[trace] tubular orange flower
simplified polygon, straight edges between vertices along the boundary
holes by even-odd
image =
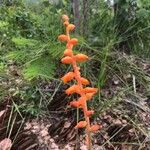
[[[88,58],[88,56],[84,54],[76,54],[78,55],[74,55],[76,56],[74,57],[76,61],[83,62],[81,61],[86,61]]]
[[[78,43],[78,39],[74,38],[73,38],[68,42],[68,46],[69,44],[73,45],[76,45]]]
[[[66,83],[70,81],[74,78],[75,75],[74,72],[69,72],[60,79],[65,83]]]
[[[77,107],[79,107],[79,102],[77,101],[71,101],[70,104],[70,106]]]
[[[63,35],[59,35],[58,38],[58,40],[63,41],[67,41],[68,40],[68,36],[61,34]]]
[[[65,23],[65,21],[69,21],[69,17],[66,15],[62,15],[62,19]]]
[[[71,101],[70,104],[70,106],[79,108],[83,108],[83,104],[78,101]]]
[[[87,112],[86,110],[86,115],[90,117],[90,116],[94,114],[94,111],[92,110],[88,110]]]
[[[71,57],[67,56],[61,59],[61,61],[62,63],[69,64],[73,62],[73,59]]]
[[[82,121],[78,122],[79,123],[75,126],[76,130],[78,128],[82,128],[86,127],[87,123],[86,121]]]
[[[95,93],[94,92],[92,93],[86,93],[86,96],[87,100],[91,100]]]
[[[69,24],[68,20],[67,22],[66,20],[63,24],[65,25],[63,26],[68,26]]]
[[[67,29],[71,31],[75,29],[75,25],[71,24],[70,23],[67,27]]]
[[[81,80],[80,78],[82,84],[85,85],[86,85],[90,84],[88,80],[82,77],[81,76]]]
[[[78,100],[80,106],[84,106],[86,99],[86,98],[81,96]]]
[[[80,89],[79,91],[80,87],[77,85],[73,85],[70,87],[65,91],[67,95],[69,95],[75,93],[80,93]]]
[[[96,88],[87,87],[83,89],[85,93],[97,93],[98,89]]]
[[[66,45],[67,50],[68,49],[72,49],[73,48],[73,44],[72,44],[68,42]]]
[[[71,49],[67,49],[64,51],[64,55],[67,56],[72,56],[73,53]]]
[[[98,125],[92,125],[90,128],[90,132],[95,132],[102,128],[102,126]]]
[[[83,108],[86,100],[86,98],[82,97],[81,97],[76,101],[74,101],[70,102],[70,105],[75,107],[82,108]]]

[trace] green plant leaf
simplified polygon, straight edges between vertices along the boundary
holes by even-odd
[[[13,37],[12,39],[12,43],[13,42],[18,46],[34,46],[39,42],[37,40],[29,39],[27,39],[22,37],[18,38],[20,37],[17,38]]]
[[[51,78],[53,77],[55,69],[55,65],[53,60],[51,59],[50,55],[41,55],[43,56],[39,57],[36,59],[27,64],[25,68],[23,70],[23,74],[25,79],[30,80],[35,79],[33,78],[38,78],[40,75],[40,77]]]
[[[9,23],[4,21],[0,21],[0,28],[5,27],[9,25]]]

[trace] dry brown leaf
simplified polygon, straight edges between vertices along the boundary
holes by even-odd
[[[117,119],[112,122],[116,125],[122,125],[122,122],[118,119]]]
[[[65,128],[69,128],[71,126],[71,122],[65,122],[64,127]]]
[[[10,150],[12,145],[12,143],[10,139],[6,138],[0,142],[0,150]]]
[[[6,110],[2,110],[1,112],[0,110],[0,118],[4,115],[5,111]]]

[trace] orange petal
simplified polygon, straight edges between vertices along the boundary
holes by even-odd
[[[68,45],[72,44],[70,45],[76,45],[78,43],[78,39],[74,38],[72,38],[68,43]]]
[[[80,97],[78,100],[78,102],[80,106],[84,106],[86,99],[85,97]]]
[[[98,130],[102,128],[102,126],[98,125],[92,125],[90,128],[90,132],[96,132]]]
[[[74,78],[74,72],[69,72],[60,79],[65,83],[69,82],[70,81]]]
[[[85,87],[83,91],[86,93],[95,93],[99,90],[96,88],[86,87],[86,89]]]
[[[67,29],[71,31],[75,29],[75,25],[71,24],[70,23],[67,27]]]
[[[67,95],[68,95],[75,93],[79,93],[81,91],[79,89],[81,88],[77,85],[73,85],[70,87],[65,91]]]
[[[69,24],[68,20],[67,22],[66,20],[63,24],[64,26],[68,26]]]
[[[86,93],[86,96],[87,100],[93,99],[92,98],[95,93],[94,92],[92,93]]]
[[[62,15],[62,19],[65,23],[65,21],[69,21],[69,17],[66,15]]]
[[[88,110],[87,112],[86,110],[86,115],[89,117],[94,114],[94,111],[92,110]]]
[[[88,85],[89,83],[90,82],[86,79],[82,77],[80,79],[82,84],[84,85]]]
[[[70,106],[75,107],[80,107],[80,106],[78,101],[72,101],[71,103],[70,101]]]
[[[67,49],[64,51],[64,55],[67,56],[72,56],[73,53],[71,49]]]
[[[78,122],[79,123],[75,126],[76,130],[78,128],[82,128],[86,127],[87,123],[86,121],[82,121]]]
[[[65,64],[69,64],[73,62],[73,59],[71,57],[67,56],[63,58],[62,57],[61,62]]]
[[[80,62],[85,61],[88,59],[88,56],[84,54],[77,54],[75,57],[76,62],[77,61],[82,61]]]
[[[58,36],[58,40],[63,41],[67,41],[68,40],[68,36],[63,34]]]

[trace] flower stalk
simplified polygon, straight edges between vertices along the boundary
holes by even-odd
[[[94,111],[92,110],[88,110],[87,103],[87,101],[91,100],[94,95],[98,90],[97,88],[87,87],[84,86],[91,84],[90,83],[86,78],[82,77],[81,76],[80,69],[77,64],[79,62],[83,62],[88,60],[89,58],[88,56],[84,54],[80,54],[74,55],[73,52],[73,47],[78,43],[78,39],[74,38],[70,38],[70,32],[74,30],[75,29],[75,25],[69,23],[69,18],[66,14],[62,16],[63,24],[64,25],[66,30],[66,34],[59,35],[58,38],[61,41],[65,41],[66,43],[66,48],[64,52],[64,56],[61,60],[62,63],[65,64],[71,64],[73,68],[73,71],[68,72],[68,73],[61,78],[61,79],[65,84],[70,81],[72,80],[76,80],[76,84],[75,84],[70,87],[65,91],[67,95],[72,95],[70,94],[76,93],[80,95],[80,96],[77,100],[73,100],[70,104],[72,107],[76,107],[82,109],[84,114],[85,120],[78,122],[76,126],[75,125],[75,129],[81,128],[85,128],[86,130],[86,136],[87,150],[92,150],[91,133],[92,132],[94,132],[100,129],[102,127],[98,125],[91,125],[90,122],[90,118],[94,113]]]

